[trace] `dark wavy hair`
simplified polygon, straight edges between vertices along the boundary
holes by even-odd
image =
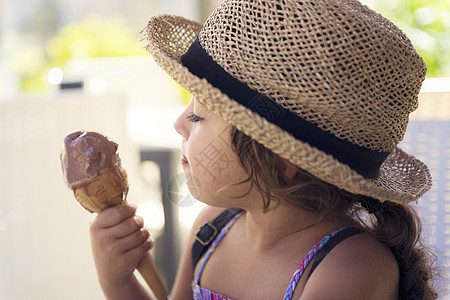
[[[285,161],[280,157],[232,126],[231,131],[231,146],[238,158],[241,165],[248,175],[247,179],[237,184],[248,182],[261,193],[263,200],[263,210],[267,211],[271,201],[275,199],[282,199],[295,206],[317,214],[319,218],[331,219],[345,214],[353,216],[363,229],[390,248],[397,260],[400,272],[399,293],[399,299],[437,299],[438,295],[434,286],[434,279],[438,277],[439,273],[435,267],[436,257],[421,241],[421,221],[412,206],[385,201],[381,209],[374,214],[368,214],[367,210],[362,208],[361,203],[367,200],[365,196],[353,194],[338,188],[319,179],[299,168],[294,178],[287,180],[283,174],[285,170]]]

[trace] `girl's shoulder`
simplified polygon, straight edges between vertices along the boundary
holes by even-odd
[[[213,220],[218,216],[224,211],[228,208],[217,207],[207,206],[205,206],[199,213],[196,218],[193,224],[193,230],[197,229],[205,223],[207,222],[211,222]]]
[[[342,295],[343,299],[348,299],[348,296],[353,299],[398,299],[398,290],[399,272],[397,262],[393,254],[388,247],[371,235],[367,233],[362,233],[353,236],[339,243],[325,258],[310,277],[305,287],[301,298],[320,298],[337,299],[335,295]],[[323,289],[326,282],[327,288]]]

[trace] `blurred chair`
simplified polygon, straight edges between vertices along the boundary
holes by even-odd
[[[400,147],[418,158],[427,164],[430,169],[433,179],[433,186],[430,191],[423,196],[415,205],[423,219],[424,223],[425,242],[437,249],[438,262],[441,266],[445,276],[441,283],[443,290],[450,294],[450,92],[424,92],[420,94],[419,107],[411,116],[404,140],[401,142]]]

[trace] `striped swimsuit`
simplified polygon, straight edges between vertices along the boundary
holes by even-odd
[[[362,231],[353,227],[344,227],[333,232],[322,239],[310,250],[294,273],[290,281],[283,299],[287,300],[291,299],[298,281],[311,260],[319,253],[319,260],[316,259],[312,272],[316,268],[318,264],[330,250],[342,240]],[[223,238],[228,232],[237,219],[241,216],[242,212],[234,216],[223,228],[217,236],[209,248],[200,266],[197,274],[192,284],[193,294],[195,300],[233,300],[230,298],[213,292],[200,286],[199,282],[205,266],[207,262]],[[328,248],[326,253],[321,253],[321,249],[331,240],[340,234],[339,239],[334,242],[332,246]]]

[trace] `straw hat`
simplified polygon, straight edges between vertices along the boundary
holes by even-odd
[[[161,67],[206,106],[219,114],[237,128],[277,154],[323,180],[347,191],[379,199],[406,203],[418,199],[431,187],[431,175],[425,164],[396,147],[405,134],[409,114],[418,107],[418,94],[426,73],[426,66],[402,31],[388,20],[354,0],[295,0],[274,1],[226,0],[212,14],[203,25],[178,16],[164,15],[150,19],[145,30],[147,48]]]

